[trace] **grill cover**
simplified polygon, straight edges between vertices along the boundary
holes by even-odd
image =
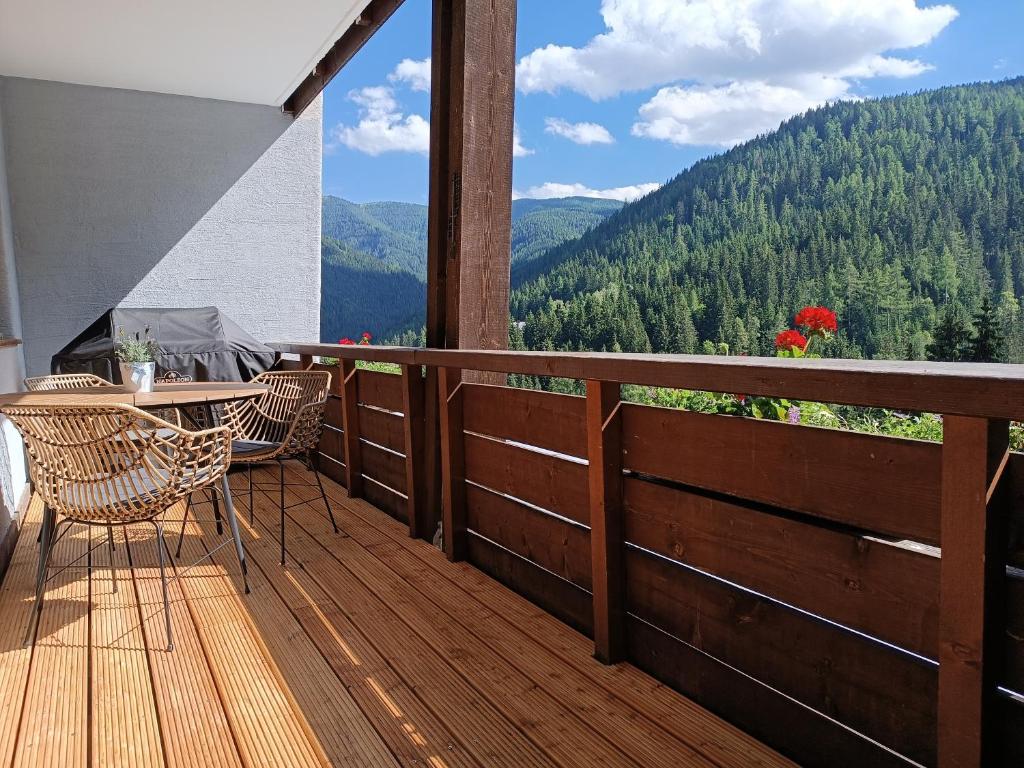
[[[53,373],[92,373],[115,383],[121,383],[119,367],[113,350],[121,327],[128,334],[143,333],[146,327],[150,327],[150,335],[159,345],[160,353],[156,361],[156,374],[158,378],[172,372],[200,381],[246,381],[273,366],[278,357],[276,352],[247,334],[215,307],[196,308],[114,308],[107,311],[52,358],[51,367]]]

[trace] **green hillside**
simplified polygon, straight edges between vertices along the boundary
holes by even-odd
[[[771,354],[773,337],[803,304],[827,304],[839,313],[841,330],[830,355],[902,358],[923,358],[939,321],[964,326],[989,297],[1010,358],[1024,360],[1024,331],[1018,299],[1024,294],[1024,78],[954,87],[883,99],[837,103],[788,120],[776,131],[694,165],[654,193],[626,207],[577,240],[556,247],[515,271],[511,318],[526,322],[523,333],[514,332],[513,343],[533,348],[695,352],[707,341],[727,343],[733,353]]]
[[[322,206],[322,255],[321,340],[333,342],[345,336],[354,338],[365,329],[382,338],[423,325],[425,306],[427,210],[423,205],[394,202],[353,203],[335,196],[324,196]],[[517,200],[512,203],[512,264],[526,264],[553,247],[578,236],[620,208],[621,202],[576,197],[550,200]]]

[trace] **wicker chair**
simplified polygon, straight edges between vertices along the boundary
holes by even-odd
[[[58,374],[27,378],[23,381],[28,391],[46,391],[84,388],[98,386],[113,386],[110,382],[94,374],[81,373],[77,374]]]
[[[108,527],[143,522],[154,524],[162,583],[168,651],[173,648],[165,562],[162,514],[175,503],[221,479],[231,460],[230,431],[222,427],[192,433],[128,405],[63,404],[42,406],[14,405],[0,409],[20,431],[30,457],[32,480],[45,505],[34,609],[27,629],[26,644],[31,643],[42,608],[48,569],[55,542],[65,533],[60,528],[76,523]]]
[[[331,380],[329,371],[267,371],[254,378],[253,382],[268,385],[268,391],[257,399],[230,403],[225,406],[222,423],[232,431],[232,463],[246,464],[248,471],[250,514],[250,523],[253,519],[253,465],[277,461],[279,469],[281,544],[281,564],[285,564],[285,520],[287,507],[285,501],[285,459],[302,458],[314,477],[333,529],[337,533],[338,529],[318,471],[316,451],[322,433],[326,403]]]

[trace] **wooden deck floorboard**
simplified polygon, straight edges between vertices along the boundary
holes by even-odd
[[[370,766],[509,766],[783,766],[789,763],[755,741],[627,664],[605,667],[593,660],[589,641],[469,565],[449,562],[429,544],[408,538],[404,527],[363,501],[349,500],[343,488],[326,481],[341,532],[333,534],[319,502],[288,511],[288,566],[278,564],[278,512],[269,472],[260,472],[254,526],[247,525],[248,497],[240,476],[236,500],[249,557],[250,596],[242,595],[237,561],[230,545],[170,585],[175,650],[167,651],[153,528],[137,525],[113,557],[119,588],[115,594],[102,531],[92,533],[94,572],[70,571],[51,581],[35,646],[21,646],[33,592],[40,504],[32,504],[0,596],[0,768],[11,766]],[[189,523],[178,571],[219,543],[210,524]],[[85,552],[91,537],[80,527],[61,542],[57,558],[64,561]],[[304,491],[289,488],[289,500],[308,497]]]

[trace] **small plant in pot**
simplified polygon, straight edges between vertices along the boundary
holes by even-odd
[[[115,353],[118,360],[123,385],[131,392],[152,392],[154,384],[156,361],[159,350],[157,342],[150,337],[150,330],[148,325],[143,333],[127,334],[123,328],[118,329],[118,340],[115,346]]]

